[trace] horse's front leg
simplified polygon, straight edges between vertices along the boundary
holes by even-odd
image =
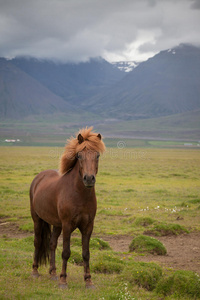
[[[71,251],[70,250],[70,244],[71,230],[71,226],[68,224],[64,224],[63,227],[63,245],[62,260],[63,258],[62,270],[60,276],[60,287],[64,288],[67,287],[67,280],[66,282],[67,274],[67,262],[70,256]]]
[[[91,277],[89,264],[90,256],[89,245],[90,239],[93,229],[93,223],[91,223],[86,229],[81,231],[82,235],[82,255],[84,263],[84,279],[86,284],[86,288],[94,288],[94,286],[91,280]]]
[[[60,236],[62,229],[62,227],[57,227],[53,226],[53,230],[50,241],[50,267],[49,272],[51,276],[51,279],[57,279],[56,272],[55,257],[55,253],[57,245],[58,237]]]

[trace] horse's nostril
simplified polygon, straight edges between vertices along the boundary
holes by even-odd
[[[91,185],[92,187],[94,185],[96,180],[94,175],[84,175],[83,178],[84,183],[89,186]]]

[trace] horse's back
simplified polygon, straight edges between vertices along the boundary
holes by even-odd
[[[30,189],[30,196],[32,196],[33,197],[39,187],[45,183],[52,182],[50,181],[55,180],[59,178],[59,173],[55,170],[45,170],[36,175],[31,184]]]

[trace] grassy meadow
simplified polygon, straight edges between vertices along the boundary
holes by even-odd
[[[107,148],[106,152],[100,159],[99,172],[97,178],[96,189],[98,208],[93,235],[91,242],[91,263],[92,279],[96,287],[96,290],[86,290],[84,286],[79,232],[75,231],[72,240],[72,253],[69,264],[68,271],[69,278],[67,290],[58,289],[58,283],[50,280],[48,274],[48,266],[43,266],[40,270],[41,275],[38,280],[31,277],[31,271],[33,251],[33,226],[30,214],[29,203],[29,186],[35,175],[44,169],[57,169],[60,156],[64,148],[54,147],[0,147],[0,183],[0,223],[6,223],[4,227],[15,226],[22,232],[28,233],[22,237],[11,238],[5,233],[1,234],[4,225],[0,225],[0,295],[0,299],[111,299],[165,299],[200,299],[200,281],[198,275],[189,271],[178,271],[161,267],[154,263],[135,262],[134,257],[142,253],[132,252],[114,252],[104,240],[105,237],[124,236],[136,237],[143,234],[145,221],[145,230],[151,231],[156,235],[162,234],[164,229],[173,230],[177,233],[196,231],[200,231],[200,150],[194,149],[127,148],[118,144],[118,148]],[[57,252],[57,270],[59,275],[61,268],[61,256],[62,248],[59,244]]]

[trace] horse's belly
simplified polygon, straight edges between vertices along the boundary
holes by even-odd
[[[55,185],[53,181],[48,182],[44,180],[40,182],[40,183],[35,190],[33,198],[33,206],[34,210],[39,217],[46,222],[52,225],[57,226],[61,226],[61,222],[58,215],[57,206],[57,201]]]
[[[39,193],[34,197],[33,204],[34,209],[37,215],[46,222],[52,225],[57,226],[61,226],[61,222],[58,215],[57,210],[56,203],[53,203],[53,201],[49,201],[49,198],[51,197],[45,197],[43,193],[41,193],[43,192]]]

